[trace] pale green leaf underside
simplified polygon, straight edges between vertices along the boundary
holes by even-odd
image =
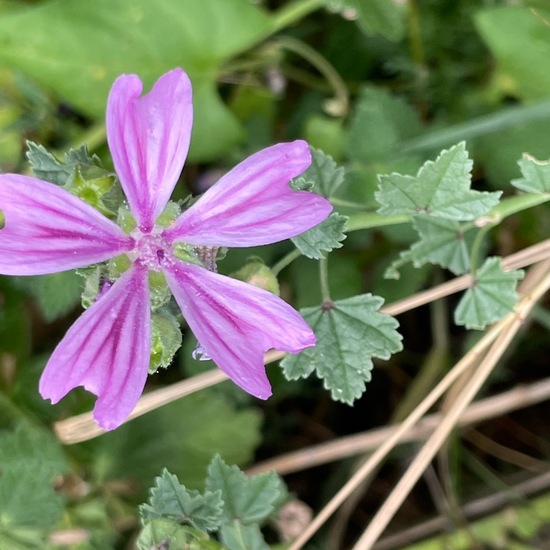
[[[470,270],[470,257],[469,250],[477,230],[473,229],[463,233],[460,223],[454,220],[447,220],[443,218],[433,218],[427,215],[420,215],[413,218],[413,226],[421,238],[411,246],[409,250],[402,252],[397,260],[393,262],[386,272],[385,277],[399,279],[398,269],[407,263],[412,262],[414,266],[418,268],[427,263],[436,264],[448,269],[458,276]]]
[[[305,232],[291,239],[294,244],[300,251],[305,256],[312,259],[320,259],[325,256],[324,252],[329,252],[334,249],[342,247],[342,242],[346,237],[345,231],[348,217],[334,212],[320,224]]]
[[[550,192],[550,160],[544,161],[540,161],[528,155],[524,155],[522,159],[518,161],[519,166],[523,177],[520,179],[512,180],[512,185],[518,189],[530,193],[546,193]]]
[[[477,272],[474,285],[468,289],[460,301],[455,311],[454,316],[456,324],[465,326],[469,329],[483,329],[488,325],[500,319],[505,315],[513,310],[518,299],[518,295],[516,291],[517,281],[523,277],[523,272],[519,270],[511,271],[503,271],[500,258],[496,257],[489,257]]]
[[[324,380],[325,387],[330,390],[333,399],[350,404],[362,395],[371,376],[372,358],[388,359],[392,353],[402,350],[401,337],[397,331],[398,323],[393,317],[377,312],[383,302],[382,298],[366,294],[338,301],[319,307],[302,309],[301,313],[317,335],[317,345],[313,348],[308,348],[297,355],[287,355],[281,363],[286,379],[295,379],[308,376],[315,370],[317,375]]]
[[[478,192],[470,189],[472,161],[468,157],[464,141],[448,150],[444,150],[435,161],[427,161],[420,169],[416,177],[398,174],[385,175],[379,176],[379,190],[376,194],[376,198],[381,205],[379,212],[385,215],[406,214],[410,215],[423,214],[460,221],[467,221],[475,219],[485,214],[498,203],[501,192]]]

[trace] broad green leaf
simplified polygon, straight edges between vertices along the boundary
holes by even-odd
[[[18,277],[13,279],[14,284],[19,288],[28,293],[36,300],[44,320],[50,322],[69,313],[72,310],[80,303],[80,297],[83,289],[84,281],[75,271],[65,271],[53,274],[37,276]]]
[[[257,524],[247,525],[243,525],[240,521],[236,520],[229,523],[225,523],[220,530],[221,540],[226,550],[269,550],[270,547],[266,544],[260,528]]]
[[[19,426],[16,431],[3,433],[0,437],[0,540],[9,540],[10,536],[23,535],[22,528],[39,529],[46,529],[56,522],[62,512],[63,500],[54,490],[54,477],[66,472],[67,466],[58,443],[50,434],[25,426]]]
[[[411,261],[416,268],[420,267],[427,263],[437,264],[452,271],[457,276],[470,270],[470,250],[477,230],[473,228],[466,232],[462,230],[459,222],[442,218],[433,218],[427,215],[421,215],[413,217],[413,226],[419,235],[420,240],[413,244],[409,250],[401,253],[399,259],[393,262],[384,275],[388,278],[399,278],[398,268]]]
[[[517,281],[523,278],[522,270],[504,271],[499,257],[489,257],[476,274],[474,284],[466,292],[460,301],[455,311],[454,316],[456,324],[465,326],[469,329],[483,329],[488,325],[500,319],[505,315],[513,311],[518,299],[518,295],[516,291]]]
[[[369,86],[363,88],[355,106],[348,135],[347,151],[350,159],[366,163],[378,162],[398,153],[400,143],[420,133],[422,127],[418,115],[415,110],[402,99],[389,93],[385,90]]]
[[[31,76],[43,85],[55,91],[65,100],[85,114],[101,120],[104,116],[107,94],[115,78],[123,73],[137,73],[143,79],[146,90],[164,72],[178,66],[188,71],[194,86],[194,124],[191,148],[191,157],[203,160],[219,157],[241,137],[242,129],[236,118],[221,101],[216,89],[216,81],[223,63],[264,39],[271,31],[272,25],[265,12],[246,0],[156,0],[89,0],[85,2],[60,0],[42,2],[5,16],[0,21],[0,61]]]
[[[176,520],[180,524],[190,524],[201,531],[213,531],[218,529],[221,522],[223,507],[223,503],[221,499],[221,491],[206,491],[203,495],[195,490],[188,490],[184,485],[180,484],[178,478],[164,469],[161,475],[155,478],[155,486],[151,489],[149,501],[140,507],[140,516],[145,522],[157,518],[164,518]]]
[[[314,191],[326,198],[332,198],[344,181],[345,175],[345,171],[343,167],[337,165],[331,156],[318,149],[310,147],[312,158],[312,164],[301,176],[304,180],[314,182]]]
[[[342,247],[342,242],[346,237],[345,231],[348,217],[334,212],[321,223],[309,230],[291,239],[294,244],[300,251],[305,256],[312,259],[320,259],[325,256],[324,252],[329,252],[334,249]]]
[[[547,98],[550,87],[550,73],[546,67],[547,62],[550,57],[550,36],[547,23],[550,17],[550,11],[537,8],[536,14],[526,6],[511,5],[489,8],[478,12],[475,16],[475,22],[480,34],[497,60],[499,71],[498,79],[505,84],[505,92],[519,96],[525,99],[534,100]]]
[[[215,453],[222,453],[232,463],[241,464],[250,460],[260,439],[260,417],[256,410],[243,408],[237,409],[215,391],[203,390],[154,411],[102,436],[96,451],[94,466],[96,474],[101,479],[129,478],[138,480],[147,486],[158,472],[159,461],[183,483],[191,489],[202,486],[207,465]]]
[[[524,154],[523,158],[518,162],[523,178],[511,181],[513,186],[523,191],[530,193],[546,193],[550,192],[550,160],[546,161],[539,161],[530,155]]]
[[[384,301],[379,297],[366,294],[342,300],[328,303],[314,308],[306,308],[300,311],[317,336],[317,346],[308,348],[297,355],[288,355],[280,362],[286,378],[291,380],[309,376],[315,370],[318,376],[324,380],[325,387],[330,390],[334,400],[350,404],[362,395],[366,388],[365,382],[371,381],[372,357],[386,359],[402,349],[401,336],[397,331],[398,323],[394,317],[377,312]]]
[[[206,490],[214,493],[221,492],[221,498],[223,502],[223,516],[226,522],[237,520],[245,525],[256,524],[266,519],[275,509],[276,504],[281,502],[286,494],[286,486],[275,472],[269,472],[248,477],[235,465],[228,465],[217,455],[212,461],[208,469],[208,475],[206,481]]]
[[[420,169],[416,177],[397,174],[379,176],[379,190],[375,196],[382,206],[378,211],[384,215],[407,214],[412,215],[424,213],[436,217],[440,217],[460,221],[472,220],[485,214],[498,203],[501,192],[478,192],[470,189],[472,162],[468,157],[464,141],[450,149],[442,151],[435,161],[427,161]]]

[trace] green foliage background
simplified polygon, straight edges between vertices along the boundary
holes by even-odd
[[[103,119],[107,94],[114,79],[121,73],[139,73],[146,89],[165,71],[181,65],[193,82],[195,115],[190,156],[177,191],[182,198],[254,151],[277,141],[306,138],[314,150],[314,164],[297,183],[330,198],[337,211],[323,224],[289,242],[247,251],[230,251],[219,267],[225,274],[237,273],[254,255],[272,269],[282,296],[298,308],[318,334],[319,346],[268,368],[275,396],[264,405],[227,383],[188,396],[89,442],[61,447],[52,429],[54,422],[91,409],[94,399],[78,389],[53,408],[38,397],[37,382],[49,354],[78,313],[84,278],[74,273],[0,280],[0,549],[130,549],[141,527],[137,505],[146,501],[148,488],[175,493],[193,522],[176,536],[197,538],[198,548],[264,548],[273,541],[273,514],[288,495],[276,476],[247,479],[229,463],[245,466],[267,456],[390,421],[417,374],[424,372],[435,332],[423,312],[405,319],[398,331],[395,319],[379,311],[383,303],[401,299],[453,275],[472,272],[477,284],[449,307],[442,328],[448,343],[440,373],[469,346],[466,332],[453,325],[482,329],[513,309],[520,272],[504,272],[498,257],[545,239],[550,228],[548,210],[550,139],[550,11],[544,2],[491,0],[408,0],[263,0],[0,0],[0,166],[3,172],[29,172],[24,143],[29,139],[61,154],[84,143],[109,166]],[[505,462],[492,463],[455,440],[449,482],[459,500],[508,480],[523,469]],[[496,376],[495,384],[514,385],[545,375],[539,361],[547,351],[548,312],[541,307],[536,334],[525,344],[533,367],[529,373],[514,370],[513,362]],[[184,344],[171,367],[150,378],[149,389],[165,387],[213,366],[191,361],[194,339],[184,332]],[[345,462],[327,473],[322,487],[306,473],[291,489],[317,508],[350,471]],[[156,504],[153,491],[145,516],[159,523],[148,526],[141,545],[156,544],[180,508]],[[65,183],[82,167],[75,152],[63,162],[43,165]],[[547,431],[535,422],[527,426],[537,443],[532,451],[540,461],[548,458]],[[258,514],[246,499],[261,484],[274,498],[261,500]],[[73,532],[79,540],[64,547],[54,535]],[[200,531],[219,529],[219,541],[201,539]],[[513,534],[524,542],[544,528],[534,529]],[[474,222],[485,215],[496,216],[486,230]],[[35,150],[34,166],[48,158]],[[398,466],[379,487],[393,482]],[[345,544],[356,535],[352,521]],[[375,390],[365,389],[372,376]]]

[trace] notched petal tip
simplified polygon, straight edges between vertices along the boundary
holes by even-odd
[[[123,423],[137,403],[145,385],[149,365],[151,340],[149,294],[146,270],[135,266],[123,274],[105,294],[76,321],[56,348],[46,366],[39,382],[39,391],[43,397],[56,403],[73,389],[80,386],[98,396],[94,409],[94,417],[100,426],[108,430],[113,429]]]

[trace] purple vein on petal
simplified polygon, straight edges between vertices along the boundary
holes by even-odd
[[[50,273],[81,267],[106,260],[132,248],[133,240],[116,225],[79,198],[53,184],[30,177],[13,174],[0,175],[0,207],[5,217],[5,226],[0,231],[0,273],[8,275],[34,275]]]
[[[54,351],[42,375],[39,388],[42,396],[56,403],[76,386],[83,386],[98,397],[94,410],[94,419],[105,429],[114,429],[123,422],[134,408],[144,388],[149,365],[151,346],[149,292],[146,269],[136,264],[116,281],[111,288],[76,321]]]
[[[289,143],[281,143],[265,149],[251,156],[225,175],[194,204],[177,219],[174,225],[166,230],[165,235],[174,240],[200,245],[243,247],[274,243],[300,234],[323,221],[332,212],[332,206],[326,199],[316,194],[304,191],[293,191],[289,185],[291,179],[301,174],[311,163],[311,155],[307,144],[303,140]]]
[[[178,263],[165,271],[168,284],[190,327],[208,356],[239,386],[256,397],[266,399],[271,393],[262,357],[267,350],[274,348],[295,353],[315,344],[315,336],[298,312],[279,298],[260,288],[214,273],[195,265]]]

